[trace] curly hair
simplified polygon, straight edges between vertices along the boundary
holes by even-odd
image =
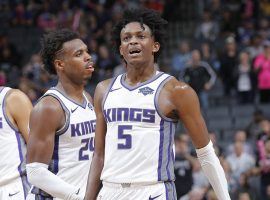
[[[56,70],[54,65],[54,61],[56,57],[56,54],[63,48],[63,44],[74,39],[78,39],[80,38],[78,34],[68,29],[60,29],[58,30],[52,31],[46,34],[44,34],[41,40],[41,49],[40,53],[44,67],[45,70],[52,74],[56,74]]]
[[[121,31],[128,23],[135,22],[139,22],[143,28],[143,24],[147,25],[149,27],[156,42],[159,42],[161,47],[164,45],[166,37],[166,26],[168,23],[166,20],[161,17],[159,13],[153,10],[144,8],[140,8],[142,9],[135,9],[125,10],[123,16],[122,20],[119,21],[114,27],[112,31],[112,41],[116,51],[119,53],[119,47],[121,44],[121,40],[120,35]],[[156,53],[155,54],[155,61],[156,61],[162,50],[162,48],[160,48],[160,50]]]

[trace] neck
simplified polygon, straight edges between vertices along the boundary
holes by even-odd
[[[58,89],[66,95],[72,99],[80,104],[83,103],[84,99],[83,94],[84,87],[83,86],[79,86],[74,84],[69,84],[65,82],[60,82],[60,80],[56,86],[57,90]]]
[[[146,68],[140,67],[127,67],[127,71],[126,80],[125,78],[126,83],[132,86],[137,85],[146,81],[150,79],[156,74],[156,70],[154,64],[153,64],[149,67],[144,67]]]

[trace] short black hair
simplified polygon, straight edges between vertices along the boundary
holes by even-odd
[[[43,35],[43,36],[40,43],[41,43],[41,49],[40,53],[44,67],[45,70],[52,74],[56,74],[56,70],[54,65],[54,61],[56,57],[57,52],[62,49],[64,43],[72,40],[80,38],[78,34],[68,29],[59,29],[57,30],[51,31]]]
[[[162,48],[165,42],[166,36],[166,26],[168,23],[166,20],[161,17],[160,13],[151,9],[143,8],[139,8],[141,9],[131,9],[125,10],[122,18],[114,27],[112,31],[112,41],[118,53],[119,53],[119,46],[121,45],[121,41],[120,34],[122,29],[129,23],[133,22],[137,22],[141,23],[141,25],[145,24],[149,27],[154,37],[155,41],[160,43],[160,49],[155,55],[155,62],[162,50]]]

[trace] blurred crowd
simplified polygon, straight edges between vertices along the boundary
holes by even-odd
[[[15,27],[36,28],[44,32],[58,28],[68,28],[78,31],[86,44],[95,64],[95,72],[87,87],[91,94],[97,82],[125,72],[125,64],[112,47],[110,39],[110,33],[115,22],[122,17],[123,8],[146,7],[157,10],[172,24],[179,23],[187,20],[194,24],[193,35],[184,38],[180,35],[176,38],[168,38],[176,43],[171,55],[163,54],[157,65],[157,67],[190,84],[198,94],[203,109],[209,108],[209,95],[219,80],[222,84],[224,98],[236,98],[238,105],[247,104],[270,104],[270,0],[191,0],[187,1],[169,0],[59,0],[0,0],[0,85],[4,85],[19,88],[29,96],[33,103],[50,87],[56,83],[56,78],[51,76],[43,69],[40,56],[37,52],[31,55],[25,55],[23,51],[19,53],[17,44],[11,42],[12,40],[6,31]],[[246,200],[251,199],[270,199],[270,126],[269,119],[260,111],[256,111],[254,119],[249,125],[241,130],[236,130],[234,139],[226,149],[222,149],[215,138],[214,130],[211,135],[217,151],[227,175],[232,199]],[[180,134],[176,139],[176,161],[175,165],[177,190],[179,198],[183,200],[188,199],[195,200],[203,199],[212,200],[216,198],[201,170],[190,146],[190,140],[186,134]],[[179,12],[178,8],[184,9],[188,5],[194,6],[196,11]],[[21,34],[16,37],[25,37]]]

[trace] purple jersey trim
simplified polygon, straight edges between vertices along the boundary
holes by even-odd
[[[163,72],[159,72],[159,73],[155,75],[150,79],[145,82],[141,83],[138,85],[134,87],[130,86],[126,83],[124,79],[126,75],[127,74],[122,74],[121,76],[120,83],[123,87],[130,91],[136,90],[136,89],[141,87],[154,81],[164,74]]]

